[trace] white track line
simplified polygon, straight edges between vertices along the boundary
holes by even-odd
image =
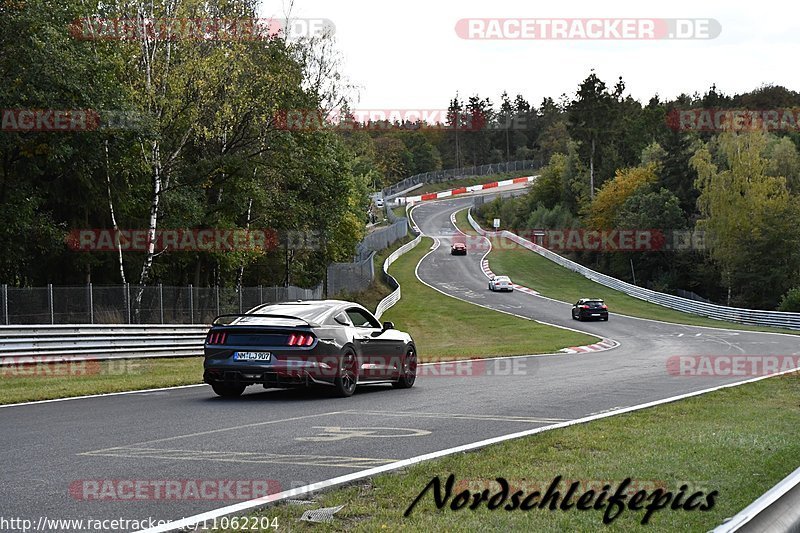
[[[544,432],[576,425],[653,407],[727,388],[730,388],[797,371],[797,368],[766,376],[762,376],[735,383],[715,387],[671,397],[581,418],[483,440],[418,456],[377,467],[333,478],[290,490],[220,508],[152,528],[142,530],[137,533],[160,533],[193,526],[199,523],[235,513],[241,513],[271,503],[348,483],[403,468],[426,461],[482,448],[487,446]]]
[[[204,384],[197,384],[171,387],[137,390],[126,391],[69,397],[52,399],[0,405],[0,408],[5,408],[41,404],[74,400],[124,395],[138,394],[189,388],[208,386]]]
[[[421,279],[418,273],[418,269],[421,263],[440,246],[440,242],[438,238],[426,235],[420,231],[424,236],[434,239],[434,244],[428,253],[420,259],[415,269],[415,276],[421,283],[438,292],[451,298],[496,312],[511,315],[526,320],[553,327],[583,334],[596,338],[600,341],[608,340],[617,344],[614,347],[622,346],[620,342],[613,339],[604,339],[591,332],[583,331],[570,327],[550,323],[507,311],[494,308],[458,297],[447,293]],[[416,204],[409,213],[409,216],[416,227],[420,228],[413,219],[413,212],[415,208],[423,204]],[[490,253],[491,249],[484,254],[484,258]],[[489,244],[491,248],[491,242]]]

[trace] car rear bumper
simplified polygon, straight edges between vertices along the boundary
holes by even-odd
[[[244,369],[240,370],[228,370],[216,368],[205,369],[203,380],[207,384],[215,384],[262,385],[266,388],[277,388],[306,387],[318,384],[329,385],[333,383],[332,379],[325,379],[318,376],[314,376],[309,372],[282,372],[273,370],[265,371],[263,369],[253,370]]]
[[[205,357],[203,381],[209,384],[221,383],[242,384],[261,384],[267,387],[286,387],[307,386],[315,384],[333,384],[339,367],[340,357],[336,356],[286,356],[279,354],[273,354],[272,360],[268,362],[236,361],[230,356],[225,358],[213,357]]]
[[[608,318],[608,312],[583,312],[579,315],[581,319],[592,320],[590,319],[600,320],[604,320]]]

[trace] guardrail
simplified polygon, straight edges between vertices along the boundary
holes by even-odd
[[[453,169],[434,171],[413,175],[398,182],[382,189],[381,194],[384,199],[413,186],[424,183],[433,183],[451,180],[456,178],[477,175],[485,175],[497,173],[510,172],[537,168],[542,165],[533,160],[522,160],[501,163],[497,163]]]
[[[673,309],[718,320],[758,326],[769,326],[800,330],[800,313],[744,309],[696,301],[643,288],[592,270],[531,242],[509,231],[491,232],[485,230],[472,218],[471,209],[468,213],[468,220],[475,230],[482,235],[504,237],[570,270],[578,273],[590,280],[645,301]]]
[[[137,358],[201,356],[208,326],[173,325],[29,325],[25,326],[0,326],[0,366],[30,362],[49,362]]]
[[[798,468],[744,509],[715,529],[710,533],[754,532],[777,531],[798,531],[800,527],[800,468]]]
[[[401,288],[397,280],[388,273],[388,267],[401,256],[419,244],[422,237],[420,233],[415,239],[404,245],[387,257],[383,264],[383,274],[387,282],[394,289],[393,292],[379,302],[376,308],[375,314],[376,318],[380,319],[384,312],[397,303],[401,297]]]

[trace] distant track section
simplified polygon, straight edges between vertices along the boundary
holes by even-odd
[[[522,177],[476,185],[457,188],[439,192],[407,197],[405,197],[405,203],[410,204],[416,203],[422,201],[435,200],[468,193],[496,188],[500,188],[516,184],[533,182],[539,176],[529,176],[527,177]]]

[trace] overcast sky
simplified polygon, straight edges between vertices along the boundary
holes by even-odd
[[[405,0],[401,2],[382,2],[378,0],[295,0],[293,17],[330,19],[336,27],[336,43],[344,58],[344,72],[360,89],[359,109],[443,109],[458,90],[463,98],[476,93],[497,103],[504,89],[513,97],[517,92],[537,106],[545,96],[574,95],[580,81],[593,69],[611,87],[621,74],[629,94],[645,103],[654,93],[670,99],[681,93],[705,92],[713,83],[726,94],[749,91],[763,84],[780,84],[794,90],[800,89],[800,70],[795,62],[800,55],[800,24],[795,16],[796,2],[775,0],[737,1],[672,0],[656,3],[637,1],[487,1]],[[721,26],[720,36],[709,40],[615,40],[593,41],[561,40],[468,40],[459,38],[454,27],[462,18],[596,18],[714,18]],[[287,0],[264,0],[262,15],[283,17]]]

